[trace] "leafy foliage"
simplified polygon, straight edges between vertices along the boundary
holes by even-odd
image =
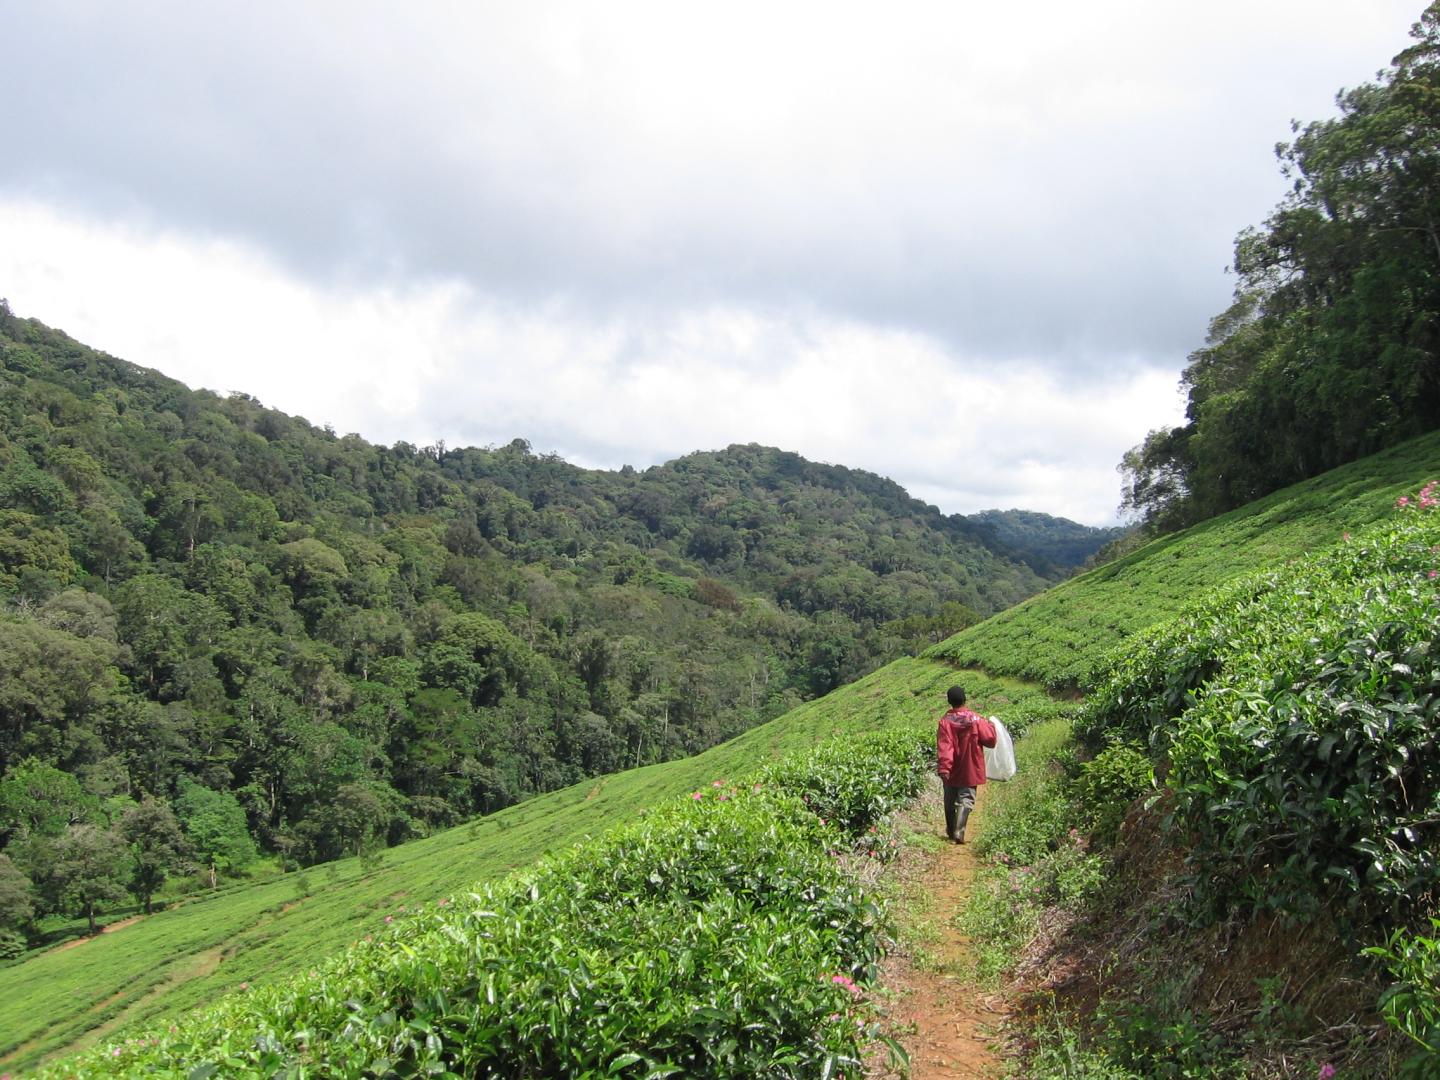
[[[88,940],[82,948],[33,950],[17,965],[0,968],[0,1068],[24,1074],[47,1058],[94,1037],[165,1023],[242,986],[266,986],[319,966],[346,947],[384,928],[386,915],[400,920],[421,900],[464,895],[479,881],[494,881],[573,845],[634,822],[667,800],[713,789],[713,780],[751,774],[765,763],[837,737],[919,724],[930,733],[955,673],[942,665],[910,659],[896,662],[858,682],[698,755],[573,785],[394,848],[275,877],[227,881],[126,928]],[[1038,689],[970,674],[964,680],[977,707],[1012,718],[1052,707]]]
[[[861,1003],[880,951],[881,912],[831,851],[846,837],[853,839],[920,786],[917,750],[929,740],[911,730],[824,747],[754,783],[718,783],[636,825],[544,862],[531,872],[432,908],[290,984],[231,997],[180,1024],[59,1065],[57,1075],[266,1075],[301,1066],[334,1075],[838,1076],[858,1074],[860,1041],[868,1033]],[[872,796],[847,828],[820,820],[789,787],[814,770],[838,767]]]
[[[1187,424],[1153,432],[1120,463],[1126,490],[1124,508],[1142,515],[1153,530],[1167,531],[1240,506],[1264,494],[1433,429],[1440,423],[1440,224],[1435,213],[1435,192],[1440,181],[1440,5],[1431,3],[1412,30],[1413,44],[1398,55],[1379,80],[1339,94],[1340,117],[1308,124],[1277,151],[1293,189],[1261,228],[1243,231],[1235,243],[1236,294],[1232,306],[1212,321],[1207,345],[1193,353],[1182,380],[1188,393]]]
[[[923,654],[963,666],[981,667],[994,674],[1027,678],[1056,690],[1091,689],[1100,679],[1107,655],[1134,635],[1171,618],[1195,598],[1262,569],[1340,543],[1345,533],[1390,515],[1396,499],[1423,484],[1440,458],[1440,434],[1429,435],[1273,494],[1244,508],[1206,521],[1180,535],[1159,538],[1117,560],[1066,581],[955,636]]]
[[[1026,556],[1031,565],[1040,570],[1046,567],[1063,568],[1082,566],[1104,547],[1120,537],[1126,530],[1121,527],[1096,529],[1038,512],[1012,509],[1007,511],[989,510],[972,515],[972,519],[991,527],[1002,542]]]
[[[1072,819],[1097,842],[1108,843],[1115,840],[1124,816],[1136,800],[1153,789],[1155,781],[1152,761],[1140,748],[1123,743],[1116,743],[1106,747],[1092,758],[1079,764],[1076,775],[1066,785],[1073,810]]]
[[[1382,998],[1380,1006],[1389,1023],[1409,1037],[1419,1048],[1408,1063],[1407,1075],[1419,1077],[1431,1074],[1440,1058],[1440,940],[1434,937],[1397,928],[1383,944],[1369,948],[1365,952],[1383,962],[1395,981]],[[1432,933],[1440,929],[1440,920],[1431,919]]]
[[[147,799],[174,812],[209,872],[237,875],[261,853],[293,866],[384,848],[589,777],[695,754],[1021,598],[1068,571],[1050,561],[1042,574],[983,525],[916,502],[890,480],[758,446],[737,446],[643,471],[587,472],[517,441],[490,449],[370,445],[266,408],[242,394],[219,398],[86,348],[54,330],[7,314],[0,328],[0,788],[31,759],[73,778],[95,805],[82,820],[107,829]],[[0,846],[29,841],[0,821]],[[33,875],[37,864],[17,847],[9,853]]]
[[[1433,907],[1440,882],[1432,831],[1440,817],[1440,756],[1436,745],[1440,682],[1439,517],[1428,507],[1373,528],[1331,552],[1246,580],[1129,645],[1114,661],[1110,676],[1088,700],[1082,727],[1091,740],[1144,740],[1169,766],[1166,782],[1176,797],[1175,813],[1189,837],[1200,890],[1218,904],[1306,913],[1323,899],[1317,880],[1347,901],[1355,918],[1394,925]]]

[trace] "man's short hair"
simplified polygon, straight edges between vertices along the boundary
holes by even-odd
[[[960,685],[953,685],[947,692],[947,700],[951,706],[957,708],[963,706],[967,699],[965,690]]]

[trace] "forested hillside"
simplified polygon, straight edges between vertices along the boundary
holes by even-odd
[[[610,842],[593,834],[649,816],[667,798],[690,792],[684,804],[707,808],[735,794],[734,780],[780,755],[812,747],[826,738],[932,722],[945,688],[958,677],[950,663],[907,658],[695,758],[642,769],[550,794],[372,860],[354,859],[247,887],[223,888],[74,950],[40,950],[0,975],[0,1051],[7,1067],[32,1065],[53,1051],[87,1042],[85,1031],[131,1034],[136,1023],[153,1025],[163,1042],[136,1038],[91,1059],[97,1069],[138,1070],[129,1054],[215,1053],[214,1019],[222,1016],[226,1031],[246,1031],[257,1015],[250,1002],[232,999],[197,1022],[170,1020],[184,1006],[213,1002],[225,989],[270,992],[288,971],[315,971],[335,949],[371,934],[380,942],[390,919],[405,920],[420,906],[437,915],[477,881],[495,882],[509,869],[527,867],[542,851],[563,851],[589,833],[571,857],[589,867]],[[1125,575],[1086,574],[1059,590],[1059,603],[1019,605],[990,649],[997,655],[1007,640],[1039,680],[1067,685],[1075,667],[1061,651],[1025,647],[1064,610],[1107,630],[1075,639],[1085,672],[1099,672],[1109,651],[1125,666],[1165,632],[1134,635],[1135,598],[1180,569],[1184,587],[1145,600],[1144,618],[1162,624],[1217,582],[1297,559],[1309,551],[1339,549],[1346,566],[1375,564],[1365,534],[1343,541],[1350,528],[1396,515],[1393,488],[1414,494],[1437,460],[1431,438],[1308,483],[1209,527],[1150,544],[1129,559]],[[1065,902],[1079,906],[1108,877],[1094,869],[1113,856],[1103,845],[1089,851],[1071,826],[1110,814],[1111,834],[1137,794],[1150,795],[1145,754],[1126,749],[1142,769],[1103,755],[1079,774],[1086,787],[1074,813],[1053,793],[1029,801],[1008,842],[1026,841],[1051,865],[1092,874],[1087,892],[1076,875]],[[1143,1001],[1127,1031],[1191,1034],[1203,1021],[1186,1009],[1221,1008],[1233,1033],[1235,1002],[1209,999],[1215,983],[1200,983],[1201,1003],[1155,991],[1155,987],[1194,990],[1202,965],[1174,965],[1177,930],[1166,898],[1138,906],[1102,892],[1095,905],[1104,912],[1134,910],[1164,927],[1138,954],[1127,952],[1127,978],[1116,981],[1119,995]],[[969,672],[960,675],[979,708],[1000,713],[1018,734],[1032,721],[1075,711],[1031,686]],[[1008,914],[1000,934],[988,926],[984,941],[1012,942],[1038,904],[1054,902],[1047,876],[1003,864],[986,879],[998,881],[997,909]],[[829,763],[805,774],[811,802],[822,806],[871,793],[866,778]],[[546,1001],[556,984],[591,992],[598,968],[588,952],[571,966],[549,967],[516,1001]],[[274,993],[293,1003],[354,1000],[355,983],[311,975]],[[1353,983],[1349,962],[1358,944],[1324,952],[1324,968],[1374,1004],[1372,983]],[[1264,967],[1237,966],[1233,983],[1242,1011],[1251,978],[1287,976],[1284,959],[1270,951]],[[1167,1052],[1187,1055],[1191,1075],[1237,1075],[1213,1070],[1221,1043],[1200,1041]],[[652,849],[672,861],[651,883],[689,889],[688,860],[658,845]],[[549,957],[556,938],[548,908],[542,905],[535,955]],[[1182,875],[1185,867],[1143,848],[1138,863]],[[220,1039],[241,1057],[278,1044]],[[587,1039],[604,1026],[579,1019],[565,1031]],[[817,981],[808,969],[791,990],[805,1000]],[[1292,637],[1309,638],[1310,624],[1281,621]],[[1265,1028],[1255,1041],[1273,1037],[1288,1051],[1290,1034]],[[1270,587],[1277,607],[1302,590]],[[1231,623],[1216,634],[1219,643],[1241,640]],[[630,968],[632,953],[621,950],[614,966]],[[1155,1054],[1153,1041],[1137,1043],[1136,1055]],[[1204,952],[1212,938],[1200,934],[1191,950]],[[603,1019],[611,1013],[599,1007],[576,1014]],[[770,1024],[769,1014],[755,1011],[756,1031]],[[353,975],[355,952],[336,960]],[[1164,680],[1156,686],[1189,687],[1190,679]],[[654,987],[657,980],[637,977],[626,986]],[[983,638],[984,626],[963,633],[961,640]],[[1421,577],[1422,594],[1433,600],[1433,583]],[[414,942],[409,924],[393,941]],[[1127,638],[1133,644],[1123,653],[1110,647]],[[630,1043],[601,1044],[617,1054]],[[1303,786],[1311,771],[1292,773]]]
[[[1125,505],[1162,531],[1191,524],[1440,426],[1440,219],[1435,198],[1440,186],[1440,7],[1431,4],[1412,30],[1412,42],[1376,80],[1339,94],[1339,117],[1296,127],[1295,139],[1276,149],[1292,191],[1260,227],[1244,230],[1236,241],[1234,303],[1212,321],[1207,344],[1193,353],[1181,381],[1189,397],[1185,425],[1157,430],[1124,457]]]
[[[1062,574],[1051,561],[1013,555],[987,526],[924,506],[887,479],[752,445],[696,454],[647,471],[587,472],[517,441],[496,449],[381,447],[305,424],[242,395],[200,393],[0,310],[0,849],[0,878],[28,875],[6,924],[27,924],[32,908],[90,914],[130,893],[144,902],[186,866],[224,875],[268,851],[301,864],[376,849],[593,775],[697,752],[1027,596]]]
[[[989,526],[1001,542],[1019,551],[1037,569],[1061,570],[1082,565],[1104,547],[1127,533],[1123,527],[1097,529],[1035,511],[1012,509],[1007,511],[990,510],[971,515],[972,519]]]

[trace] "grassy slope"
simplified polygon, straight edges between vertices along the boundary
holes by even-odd
[[[1170,617],[1188,598],[1238,576],[1338,542],[1344,532],[1372,522],[1391,510],[1398,495],[1414,493],[1425,481],[1440,475],[1440,436],[1437,432],[1284,490],[1187,531],[1157,540],[1120,560],[1070,580],[997,615],[930,649],[925,656],[1004,675],[1034,680],[1056,689],[1087,688],[1106,653],[1129,635]]]
[[[377,868],[351,859],[188,902],[126,928],[67,949],[52,950],[0,972],[0,1068],[23,1069],[62,1050],[75,1049],[113,1030],[117,1020],[127,1026],[209,1001],[242,982],[261,983],[301,970],[382,925],[386,914],[451,895],[535,861],[541,855],[635,817],[642,809],[718,779],[744,773],[762,761],[842,732],[866,731],[937,714],[954,673],[947,666],[907,659],[697,757],[615,775],[542,796],[466,826],[389,851]],[[970,679],[977,700],[994,710],[1037,691],[999,681]]]
[[[378,868],[347,861],[305,871],[310,893],[304,896],[298,874],[196,900],[75,948],[54,950],[0,971],[0,1068],[20,1069],[122,1024],[152,1019],[204,1002],[244,982],[266,981],[302,969],[382,924],[387,913],[465,890],[632,817],[644,808],[838,732],[863,731],[933,715],[958,662],[1055,685],[1084,685],[1103,653],[1128,634],[1169,616],[1196,592],[1253,569],[1338,540],[1342,532],[1373,520],[1440,470],[1440,433],[1283,492],[1073,580],[952,639],[931,651],[932,659],[899,662],[695,758],[623,773],[543,796],[466,826],[387,852]],[[993,712],[1036,692],[1017,683],[966,675],[979,705]]]

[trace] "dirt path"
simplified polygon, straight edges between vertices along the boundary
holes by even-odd
[[[107,934],[121,930],[139,922],[146,916],[136,915],[131,917],[102,926],[99,930],[98,934]],[[58,952],[76,948],[92,940],[91,936],[82,936],[64,942],[54,947],[52,951]]]
[[[220,966],[225,951],[222,947],[216,947],[177,962],[163,980],[130,1003],[108,1020],[87,1031],[55,1056],[67,1056],[87,1049],[103,1041],[128,1022],[156,999],[188,981],[210,975]],[[110,1000],[91,1008],[92,1013],[100,1011],[122,995],[118,994]]]
[[[938,782],[916,808],[902,817],[902,826],[920,834],[921,842],[908,844],[892,869],[901,885],[901,943],[884,965],[881,982],[895,993],[887,1009],[886,1028],[910,1055],[909,1080],[940,1080],[988,1078],[1002,1076],[1005,1063],[995,1048],[1009,1011],[1004,994],[978,989],[967,977],[969,942],[954,925],[954,916],[968,896],[978,861],[971,845],[957,845],[945,840]],[[972,837],[984,829],[984,787],[971,822]],[[902,1075],[882,1063],[870,1070],[871,1077],[886,1078]]]

